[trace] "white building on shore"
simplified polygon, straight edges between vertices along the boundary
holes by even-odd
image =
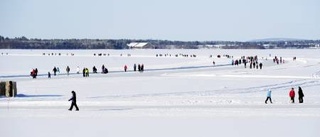
[[[127,44],[130,49],[141,49],[145,48],[148,44],[149,43],[143,42],[134,42]]]

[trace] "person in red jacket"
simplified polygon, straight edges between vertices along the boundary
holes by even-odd
[[[291,97],[291,102],[294,103],[295,93],[294,88],[292,88],[289,93],[290,99]]]

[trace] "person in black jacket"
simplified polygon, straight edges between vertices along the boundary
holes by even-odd
[[[53,68],[54,76],[56,76],[57,68],[55,67]]]
[[[71,105],[69,109],[69,111],[72,111],[74,105],[76,107],[76,111],[79,111],[79,109],[76,103],[76,94],[73,90],[71,93],[72,93],[72,97],[68,100],[73,102],[71,104]]]
[[[299,103],[303,103],[303,99],[304,95],[301,87],[299,85],[298,90],[298,95]]]

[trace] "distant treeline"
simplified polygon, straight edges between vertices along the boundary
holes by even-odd
[[[316,47],[320,45],[320,40],[308,40],[286,41],[271,41],[249,42],[225,41],[180,41],[158,40],[146,40],[124,39],[29,39],[25,37],[21,37],[11,38],[0,36],[0,49],[129,49],[128,44],[134,42],[147,42],[148,44],[143,48],[164,49],[188,49],[211,48],[234,49],[249,49],[282,48],[305,48]]]

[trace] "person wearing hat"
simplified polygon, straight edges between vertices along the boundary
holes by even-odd
[[[72,101],[71,105],[69,109],[69,111],[72,111],[74,105],[76,109],[76,111],[79,111],[79,109],[76,103],[76,95],[75,91],[70,92],[72,93],[72,97],[67,101]]]

